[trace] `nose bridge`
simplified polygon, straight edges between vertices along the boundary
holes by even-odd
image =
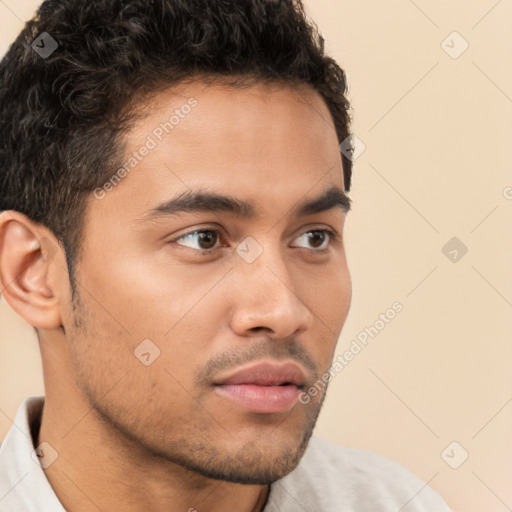
[[[276,244],[267,237],[266,242],[262,243],[260,253],[251,263],[244,260],[239,263],[240,269],[244,274],[245,278],[249,280],[253,288],[254,294],[259,294],[263,292],[264,297],[266,287],[268,287],[267,294],[267,299],[277,301],[286,298],[290,295],[294,295],[294,284],[291,278],[288,267],[278,243]],[[269,291],[273,291],[272,296],[268,295]]]
[[[240,281],[233,320],[233,326],[235,330],[242,331],[258,328],[265,328],[274,331],[278,337],[288,336],[299,330],[306,330],[312,322],[312,315],[305,303],[298,295],[295,282],[280,248],[279,244],[271,243],[267,236],[267,243],[260,245],[262,251],[251,263],[242,259],[237,266],[237,277]]]

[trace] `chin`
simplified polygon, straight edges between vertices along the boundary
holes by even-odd
[[[245,443],[242,448],[234,449],[230,447],[226,449],[207,449],[208,455],[203,452],[202,457],[198,460],[199,464],[189,463],[188,468],[208,478],[242,484],[261,485],[268,485],[282,478],[291,472],[298,464],[303,455],[312,434],[312,429],[308,429],[306,432],[302,432],[298,439],[291,436],[272,435],[267,438],[255,438],[254,442]]]
[[[208,465],[208,467],[197,468],[201,474],[206,477],[218,480],[228,481],[233,483],[259,485],[268,485],[282,478],[291,472],[298,464],[306,448],[301,445],[294,450],[274,450],[273,453],[262,453],[261,449],[252,454],[249,450],[241,451],[238,456],[221,460],[217,460],[215,464]]]

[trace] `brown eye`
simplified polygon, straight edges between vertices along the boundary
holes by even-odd
[[[330,243],[334,238],[335,234],[331,231],[326,229],[320,229],[316,230],[311,230],[300,235],[296,240],[300,240],[302,242],[298,245],[293,245],[295,246],[322,251],[327,249]]]
[[[206,251],[215,248],[216,244],[219,239],[219,233],[214,230],[198,230],[184,235],[175,241],[179,245],[189,247],[193,249],[202,250]]]
[[[212,249],[215,245],[218,238],[218,234],[213,231],[203,231],[198,233],[199,237],[198,238],[198,243],[201,249]]]
[[[321,247],[327,237],[326,233],[325,233],[321,231],[313,231],[308,233],[309,239],[309,243],[315,248]]]

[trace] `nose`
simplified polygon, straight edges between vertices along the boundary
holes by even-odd
[[[279,255],[272,256],[267,249],[256,261],[251,264],[240,261],[235,271],[235,278],[237,282],[235,294],[232,298],[234,304],[231,319],[231,329],[240,336],[262,335],[262,331],[272,338],[280,339],[295,335],[305,331],[312,326],[314,319],[313,313],[307,305],[307,298],[299,296],[297,289],[297,279],[293,278]]]

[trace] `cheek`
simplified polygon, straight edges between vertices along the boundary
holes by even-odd
[[[115,251],[100,265],[90,260],[86,271],[89,285],[95,297],[107,313],[107,323],[113,318],[129,332],[137,332],[144,337],[165,336],[178,324],[188,320],[191,313],[198,309],[208,309],[211,300],[204,301],[214,295],[216,284],[229,269],[226,265],[211,265],[207,264],[185,265],[172,260],[164,247],[151,253],[140,254],[135,250]]]
[[[327,275],[319,276],[316,285],[304,293],[304,302],[309,306],[315,317],[315,328],[317,333],[313,338],[318,341],[313,348],[317,355],[318,361],[322,361],[322,366],[325,370],[331,364],[338,339],[347,318],[350,307],[352,292],[352,285],[348,267],[344,264],[329,268]]]
[[[115,389],[124,389],[124,384],[128,383],[127,394],[133,384],[136,395],[153,388],[172,395],[175,402],[186,398],[180,385],[193,389],[193,379],[202,357],[213,350],[212,344],[225,317],[226,296],[221,293],[222,276],[230,269],[224,265],[181,265],[174,262],[161,251],[142,257],[111,247],[111,256],[102,258],[102,265],[92,257],[86,258],[80,274],[87,277],[87,292],[79,289],[85,306],[82,322],[83,327],[74,334],[82,338],[74,350],[73,359],[80,366],[76,369],[83,383],[87,381],[96,388],[96,395],[107,390],[121,379]],[[137,358],[134,352],[153,362],[146,368]]]
[[[335,333],[339,331],[343,325],[347,316],[350,305],[352,293],[352,286],[350,274],[344,259],[335,265],[329,265],[317,272],[313,271],[302,275],[300,287],[301,291],[299,296],[317,317],[317,320],[323,321],[330,330]]]
[[[70,329],[70,357],[75,381],[89,399],[99,408],[106,412],[109,416],[117,418],[124,417],[123,422],[127,422],[144,424],[155,418],[160,418],[167,410],[185,411],[190,401],[190,396],[185,390],[193,389],[192,377],[196,369],[198,349],[189,342],[184,329],[173,330],[168,338],[156,335],[145,336],[136,332],[128,332],[115,326],[113,322],[107,322],[101,312],[101,319],[96,318],[101,308],[97,308],[91,303],[83,301],[85,306],[81,314],[83,328]],[[162,402],[166,405],[162,413]]]

